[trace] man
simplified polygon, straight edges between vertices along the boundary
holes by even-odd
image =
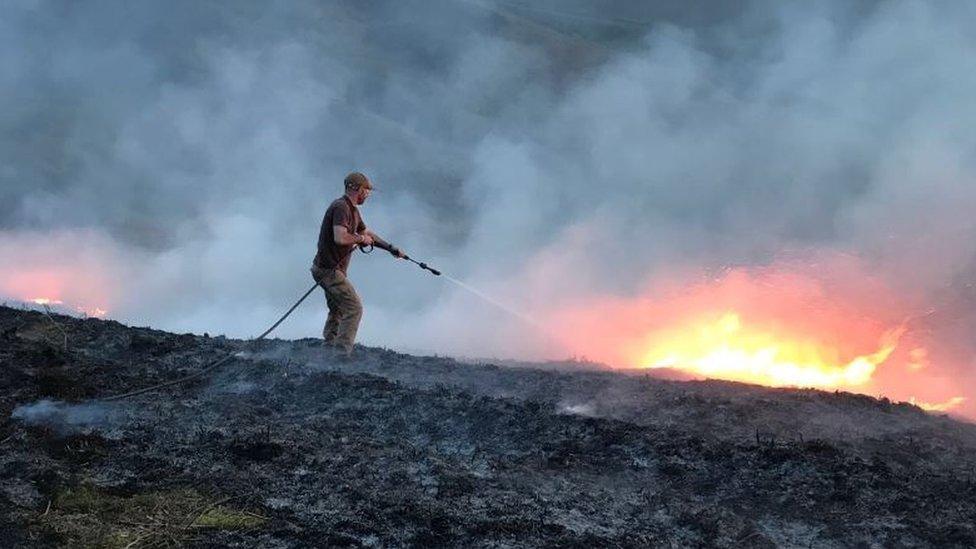
[[[364,203],[373,189],[373,185],[363,173],[352,172],[344,180],[345,194],[331,203],[325,213],[318,238],[318,250],[311,269],[313,279],[324,288],[329,313],[323,331],[324,343],[345,352],[347,356],[351,354],[357,331],[363,312],[362,304],[357,293],[347,277],[347,269],[353,252],[357,246],[375,246],[386,250],[398,258],[406,257],[402,252],[367,228],[357,208]]]

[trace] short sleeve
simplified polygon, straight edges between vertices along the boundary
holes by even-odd
[[[333,226],[342,226],[349,230],[351,225],[352,217],[349,208],[343,205],[335,208],[332,221]]]

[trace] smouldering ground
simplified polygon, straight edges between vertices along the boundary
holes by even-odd
[[[565,372],[471,364],[364,348],[353,363],[336,362],[313,341],[248,343],[218,338],[170,334],[93,319],[80,320],[4,308],[0,310],[0,418],[0,543],[3,547],[96,545],[121,546],[389,546],[520,547],[526,546],[915,547],[972,547],[976,542],[975,427],[865,396],[779,389],[715,382],[686,383],[600,372]],[[189,374],[227,351],[240,357],[200,382],[111,404],[68,405]]]

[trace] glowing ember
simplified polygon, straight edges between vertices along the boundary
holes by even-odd
[[[715,319],[655,332],[645,340],[646,354],[638,360],[641,367],[658,368],[675,368],[704,377],[755,383],[772,386],[796,386],[826,388],[848,387],[862,385],[870,380],[876,368],[891,355],[903,330],[893,330],[884,334],[879,348],[870,353],[844,360],[837,349],[812,339],[745,325],[738,313],[728,312]]]

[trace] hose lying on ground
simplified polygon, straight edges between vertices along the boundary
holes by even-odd
[[[95,399],[103,402],[120,400],[126,398],[142,394],[166,387],[184,383],[200,377],[233,359],[234,355],[230,354],[216,360],[199,371],[185,377],[158,384],[121,394]],[[263,333],[249,341],[259,341],[263,339],[279,326],[318,286],[317,282],[281,317],[269,328]]]

